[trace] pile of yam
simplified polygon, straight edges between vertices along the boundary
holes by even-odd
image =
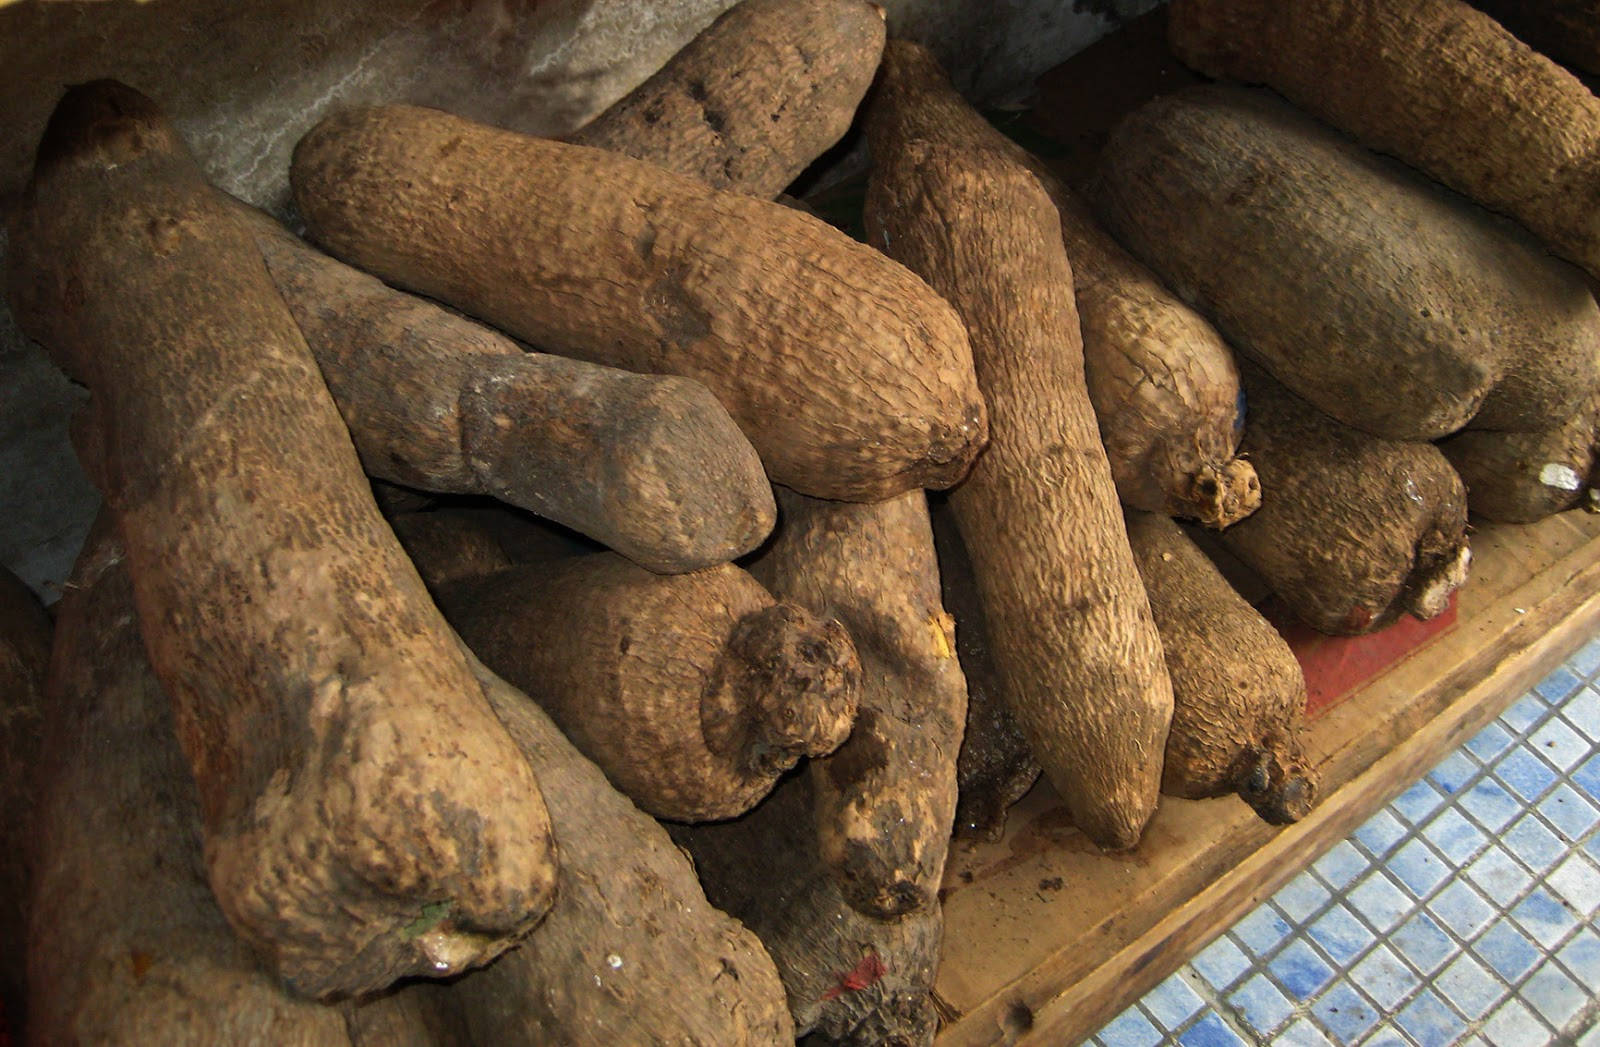
[[[53,613],[0,574],[0,923],[5,1020],[30,1042],[490,1045],[543,1043],[930,1044],[938,1030],[943,880],[956,833],[994,837],[1024,792],[1050,788],[1088,849],[1135,850],[1164,797],[1234,797],[1277,826],[1313,812],[1320,774],[1297,655],[1234,581],[1324,633],[1354,635],[1445,612],[1470,573],[1469,516],[1518,523],[1600,503],[1600,101],[1535,44],[1584,69],[1595,53],[1564,22],[1583,7],[1433,0],[1173,0],[1172,51],[1215,83],[1158,96],[1120,121],[1086,181],[1068,181],[1000,130],[867,0],[743,0],[591,125],[555,142],[403,104],[334,110],[302,138],[291,164],[294,214],[266,215],[214,188],[158,102],[115,80],[68,88],[43,133],[30,185],[10,216],[6,300],[19,325],[87,395],[72,434],[104,508]],[[840,141],[865,145],[863,241],[786,197]]]

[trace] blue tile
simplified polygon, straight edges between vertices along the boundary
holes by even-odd
[[[1481,761],[1488,763],[1513,743],[1515,737],[1499,723],[1491,723],[1471,739],[1466,742],[1464,747]]]
[[[1228,997],[1228,1002],[1236,1009],[1250,1027],[1263,1035],[1269,1034],[1285,1022],[1293,1014],[1294,1006],[1264,975],[1258,974],[1245,982],[1241,987]]]
[[[1415,904],[1412,900],[1380,871],[1376,870],[1347,892],[1347,902],[1377,930],[1381,933],[1390,929],[1412,910]]]
[[[1542,726],[1529,738],[1528,743],[1538,754],[1562,770],[1569,770],[1592,752],[1591,743],[1560,718],[1553,718]]]
[[[1487,1014],[1509,990],[1499,978],[1468,955],[1463,954],[1433,979],[1432,984],[1455,1008],[1471,1020],[1476,1020]]]
[[[1566,721],[1580,733],[1594,740],[1600,741],[1600,693],[1591,686],[1582,689],[1566,700],[1561,707],[1561,712]]]
[[[1340,980],[1325,991],[1311,1007],[1311,1012],[1316,1021],[1341,1044],[1352,1044],[1359,1040],[1379,1018],[1377,1010],[1347,982]]]
[[[1594,834],[1583,843],[1583,847],[1589,856],[1600,862],[1600,834]]]
[[[1307,932],[1312,940],[1339,965],[1347,966],[1374,941],[1375,935],[1344,905],[1335,905],[1308,927]]]
[[[1600,1020],[1597,1020],[1595,1024],[1582,1035],[1577,1042],[1575,1047],[1600,1047]]]
[[[1363,1047],[1413,1047],[1409,1040],[1395,1030],[1386,1022],[1373,1036],[1364,1042]]]
[[[1483,833],[1454,808],[1446,808],[1422,829],[1422,833],[1449,861],[1457,865],[1465,864],[1483,845],[1487,839]]]
[[[1398,1014],[1396,1022],[1418,1047],[1450,1047],[1467,1029],[1467,1023],[1449,1007],[1432,991],[1425,989]]]
[[[1243,1042],[1218,1015],[1213,1013],[1207,1015],[1181,1035],[1178,1040],[1182,1047],[1243,1047]]]
[[[1502,918],[1490,927],[1471,947],[1475,955],[1508,982],[1516,982],[1540,961],[1542,954],[1538,947],[1523,934],[1510,919]]]
[[[1503,1004],[1479,1030],[1483,1037],[1496,1047],[1545,1047],[1552,1039],[1550,1031],[1520,1000],[1512,999]]]
[[[1578,919],[1568,908],[1541,886],[1536,888],[1518,905],[1512,910],[1511,915],[1520,928],[1547,950],[1552,949],[1578,925]]]
[[[1313,868],[1322,879],[1336,890],[1345,886],[1367,870],[1370,864],[1367,858],[1351,844],[1347,841],[1340,841],[1313,864]]]
[[[1566,845],[1541,819],[1531,813],[1526,815],[1500,836],[1501,843],[1508,851],[1536,873],[1541,872],[1566,854]]]
[[[1145,1017],[1135,1004],[1101,1029],[1097,1037],[1105,1047],[1155,1047],[1163,1042],[1165,1035]]]
[[[1573,672],[1585,678],[1593,677],[1600,666],[1600,639],[1592,640],[1569,658],[1566,664]]]
[[[1580,767],[1573,771],[1571,777],[1574,785],[1591,799],[1600,800],[1600,754],[1584,762]]]
[[[1590,994],[1554,965],[1545,964],[1533,973],[1519,989],[1518,994],[1534,1011],[1556,1029],[1563,1029],[1590,1000]]]
[[[1459,952],[1459,945],[1425,911],[1414,915],[1389,935],[1387,942],[1404,958],[1420,971],[1426,974],[1433,971],[1446,961]]]
[[[1391,1009],[1418,987],[1420,980],[1418,975],[1412,971],[1387,947],[1380,944],[1352,969],[1350,976],[1353,982],[1383,1009]]]
[[[1479,765],[1462,752],[1458,751],[1443,759],[1426,777],[1447,795],[1456,793],[1481,770]]]
[[[1533,879],[1524,867],[1497,845],[1491,845],[1465,869],[1466,875],[1492,902],[1503,909],[1515,902],[1527,888]]]
[[[1546,877],[1546,885],[1582,919],[1592,916],[1600,909],[1600,873],[1591,862],[1580,853],[1573,853]]]
[[[1490,922],[1496,911],[1464,880],[1454,879],[1427,903],[1427,908],[1442,925],[1463,939],[1469,939]]]
[[[1259,957],[1269,952],[1291,933],[1291,928],[1269,904],[1264,903],[1238,922],[1232,930],[1233,935],[1254,955]]]
[[[1521,802],[1498,782],[1491,778],[1484,778],[1475,783],[1459,797],[1458,805],[1468,811],[1479,824],[1492,833],[1502,828],[1523,811]]]
[[[1219,937],[1192,959],[1190,964],[1214,990],[1221,992],[1252,967],[1250,959],[1231,939],[1224,935]]]
[[[1419,823],[1439,807],[1444,800],[1440,793],[1425,778],[1416,782],[1391,802],[1390,809],[1414,825]]]
[[[1493,769],[1495,776],[1519,796],[1528,801],[1535,800],[1556,781],[1557,774],[1548,763],[1532,753],[1527,747],[1519,746],[1503,758]]]
[[[1279,910],[1297,924],[1302,925],[1328,901],[1331,895],[1317,878],[1308,873],[1301,873],[1276,893],[1272,900]]]
[[[1274,1041],[1275,1047],[1332,1047],[1331,1041],[1309,1020],[1303,1018],[1279,1034]]]
[[[1268,965],[1270,973],[1280,986],[1296,1001],[1305,1001],[1320,992],[1335,976],[1335,972],[1304,939],[1296,938],[1288,943]]]
[[[1578,841],[1600,821],[1600,811],[1589,801],[1565,783],[1552,791],[1538,806],[1538,810],[1553,827],[1569,841]]]
[[[1393,815],[1386,810],[1380,810],[1352,834],[1374,857],[1381,858],[1407,835],[1406,827]]]
[[[1600,935],[1588,927],[1582,929],[1556,954],[1568,971],[1581,984],[1600,987]]]
[[[1385,868],[1419,899],[1425,897],[1450,875],[1450,870],[1421,839],[1413,839],[1390,856],[1385,862]]]
[[[1145,995],[1142,1001],[1145,1008],[1161,1027],[1169,1031],[1177,1030],[1191,1017],[1204,1006],[1204,1002],[1178,974],[1173,974]]]
[[[1565,697],[1581,684],[1580,678],[1564,665],[1554,670],[1543,680],[1533,688],[1536,693],[1548,700],[1554,701]]]
[[[1524,697],[1507,709],[1500,717],[1500,721],[1518,736],[1526,735],[1538,721],[1548,712],[1548,708],[1536,694],[1529,694]]]

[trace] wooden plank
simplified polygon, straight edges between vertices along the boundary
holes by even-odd
[[[1486,525],[1475,533],[1473,578],[1461,592],[1457,625],[1371,681],[1311,725],[1307,749],[1322,771],[1324,799],[1304,822],[1279,831],[1262,823],[1238,800],[1164,801],[1141,846],[1126,856],[1101,854],[1069,826],[1064,811],[1048,786],[1038,787],[1014,809],[1003,838],[993,843],[962,842],[953,852],[945,882],[946,943],[935,992],[948,1021],[940,1044],[1070,1043],[1090,1034],[1419,777],[1578,647],[1600,625],[1600,518],[1570,513],[1524,527]]]

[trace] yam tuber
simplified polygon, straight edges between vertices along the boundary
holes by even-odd
[[[1444,457],[1434,445],[1380,439],[1338,423],[1289,392],[1257,367],[1240,365],[1251,412],[1242,447],[1256,465],[1266,492],[1261,510],[1220,535],[1223,545],[1253,571],[1305,622],[1325,633],[1352,635],[1376,630],[1406,612],[1425,620],[1445,611],[1452,592],[1464,582],[1471,557],[1466,536],[1466,490]]]
[[[1511,523],[1530,523],[1578,506],[1593,510],[1600,505],[1600,393],[1596,393],[1571,419],[1551,429],[1532,433],[1466,431],[1441,441],[1438,446],[1465,483],[1469,511],[1486,519]]]
[[[44,717],[43,688],[50,655],[52,632],[51,620],[31,590],[8,570],[0,566],[0,813],[0,899],[0,943],[25,941],[29,871],[27,856],[38,787],[36,770]],[[25,953],[20,949],[7,949],[0,959],[0,1020],[19,1030],[25,1025]]]
[[[649,79],[566,140],[626,154],[699,179],[712,186],[771,200],[810,164],[844,136],[879,64],[885,38],[884,11],[865,0],[746,0],[731,7]]]
[[[455,583],[488,575],[510,566],[511,561],[492,531],[462,513],[443,509],[439,510],[396,514],[389,520],[397,538],[431,593],[436,593]]]
[[[710,387],[750,438],[773,480],[815,496],[875,501],[919,487],[945,487],[961,478],[987,438],[986,418],[964,331],[955,312],[911,273],[819,221],[773,203],[719,190],[630,157],[498,131],[438,111],[400,106],[346,110],[323,119],[297,146],[292,173],[295,199],[318,242],[387,280],[450,303],[550,351],[634,370],[696,377]]]
[[[1553,258],[1515,227],[1385,159],[1377,157],[1263,92],[1207,85],[1154,100],[1119,124],[1101,155],[1098,199],[1107,225],[1226,333],[1233,345],[1323,412],[1349,425],[1395,440],[1431,440],[1464,427],[1537,431],[1570,416],[1590,389],[1600,386],[1600,313],[1580,271]]]
[[[1316,793],[1316,776],[1307,763],[1299,741],[1306,701],[1306,683],[1298,661],[1281,636],[1231,585],[1172,519],[1131,510],[1127,516],[1129,538],[1161,636],[1174,694],[1174,714],[1165,752],[1162,788],[1169,795],[1198,799],[1237,792],[1267,823],[1283,824],[1299,820],[1309,811]]]
[[[1172,712],[1172,694],[1162,661],[1160,643],[1127,541],[1111,474],[1087,392],[1072,277],[1055,208],[1031,174],[1001,153],[909,139],[904,129],[912,125],[893,94],[869,104],[867,130],[874,163],[865,204],[870,240],[920,272],[959,309],[970,330],[979,379],[993,419],[993,443],[949,500],[975,568],[994,653],[1019,722],[1078,827],[1102,847],[1134,847],[1158,800],[1160,755]]]
[[[526,353],[510,339],[320,254],[263,213],[238,204],[239,217],[249,225],[274,282],[308,343],[370,475],[435,492],[491,495],[580,531],[654,571],[679,572],[727,562],[755,547],[772,529],[775,510],[766,475],[753,448],[709,390],[696,381],[669,375],[641,375],[540,353]]]
[[[1171,46],[1182,60],[1209,76],[1263,83],[1377,150],[1394,155],[1489,208],[1510,214],[1562,255],[1600,277],[1600,102],[1572,75],[1523,44],[1486,15],[1455,0],[1178,0],[1171,5],[1168,26]]]
[[[229,922],[297,992],[317,996],[369,992],[405,976],[450,974],[488,960],[531,930],[550,902],[555,859],[538,787],[376,507],[346,430],[249,234],[204,180],[177,134],[149,99],[113,81],[69,89],[47,127],[33,180],[11,229],[11,291],[17,317],[67,371],[89,385],[104,461],[89,464],[118,522],[144,640],[157,676],[173,701],[175,727],[199,789],[208,879]]]
[[[1260,488],[1251,464],[1235,456],[1242,422],[1238,378],[1231,351],[1210,324],[1176,298],[1105,233],[1083,203],[1047,166],[995,129],[957,94],[931,53],[918,44],[897,40],[888,43],[877,89],[879,109],[892,109],[899,123],[898,135],[942,142],[954,148],[999,149],[1036,176],[1056,206],[1072,274],[1081,329],[1088,390],[1120,498],[1126,504],[1223,527],[1251,513],[1260,503]]]
[[[842,623],[854,642],[862,665],[860,710],[852,733],[836,753],[812,762],[817,842],[823,866],[832,873],[844,898],[864,915],[886,918],[935,906],[952,827],[956,798],[955,765],[965,718],[966,684],[956,657],[953,623],[942,606],[925,494],[919,491],[871,505],[823,501],[780,490],[780,529],[749,568],[775,596]]]
[[[1595,0],[1471,0],[1472,5],[1487,13],[1508,30],[1537,50],[1569,66],[1590,74],[1600,74],[1600,3]]]
[[[490,966],[457,980],[450,989],[468,1020],[475,1044],[702,1044],[735,1047],[789,1047],[795,1037],[777,970],[755,935],[708,902],[689,863],[661,826],[617,792],[594,765],[581,756],[531,700],[478,666],[487,696],[544,786],[562,857],[555,903],[536,933]]]
[[[613,554],[600,553],[508,569],[442,587],[437,596],[463,639],[491,669],[528,693],[626,796],[657,817],[688,821],[733,817],[755,804],[800,757],[831,753],[849,736],[859,700],[861,666],[850,638],[838,622],[820,620],[793,603],[778,603],[743,570],[731,565],[675,576],[654,575]]]
[[[748,814],[726,823],[673,827],[673,837],[692,855],[710,901],[740,920],[759,937],[777,965],[797,1033],[848,1047],[924,1047],[931,1044],[939,1022],[931,997],[943,927],[942,911],[936,906],[886,920],[863,915],[843,898],[833,873],[820,858],[821,846],[808,810],[816,809],[812,790],[820,768],[808,765]]]
[[[1039,778],[1042,770],[1013,714],[992,652],[972,564],[958,533],[952,513],[945,507],[931,513],[939,562],[943,602],[956,621],[957,655],[968,685],[967,718],[957,762],[958,802],[956,812],[956,833],[991,840],[1001,837],[1009,808],[1022,798]]]

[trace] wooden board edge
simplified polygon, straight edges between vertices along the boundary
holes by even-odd
[[[1592,636],[1600,622],[1600,588],[1593,589],[1573,606],[1554,598],[1555,607],[1526,609],[1536,618],[1543,609],[1554,616],[1547,626],[1520,646],[1505,652],[1489,673],[1465,686],[1443,711],[1323,800],[1305,820],[1278,832],[1222,876],[1156,922],[1086,976],[1067,986],[1057,985],[1046,963],[969,1011],[941,1031],[937,1047],[996,1044],[1075,1044],[1085,1039],[1169,975],[1261,901],[1272,894],[1490,722]],[[1567,584],[1600,568],[1600,543],[1597,539],[1540,574],[1567,574]],[[1585,561],[1585,571],[1570,570],[1574,559]]]

